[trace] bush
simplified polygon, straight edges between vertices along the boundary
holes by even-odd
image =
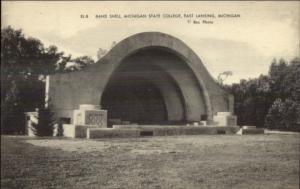
[[[23,103],[20,98],[19,96],[20,92],[19,88],[16,82],[12,82],[10,87],[5,95],[5,98],[1,99],[1,134],[24,134],[25,132],[25,125],[24,108]],[[2,96],[2,90],[1,92],[1,98]]]
[[[64,136],[64,135],[63,132],[64,134],[63,124],[61,123],[59,123],[57,127],[57,136],[60,137]]]
[[[283,101],[279,98],[275,100],[273,104],[270,108],[266,117],[265,122],[265,126],[270,129],[286,130],[295,131],[300,131],[300,127],[299,123],[300,117],[300,105],[295,101],[288,99],[287,100]]]
[[[37,118],[38,122],[37,123],[32,125],[34,134],[37,136],[53,136],[54,131],[54,127],[53,114],[50,110],[49,108],[41,108],[39,109],[38,110],[38,114]]]

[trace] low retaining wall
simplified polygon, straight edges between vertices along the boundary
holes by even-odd
[[[119,138],[132,137],[155,136],[161,136],[184,135],[199,135],[204,134],[208,135],[223,134],[236,134],[240,127],[234,126],[221,126],[223,127],[217,126],[177,126],[171,125],[167,126],[165,125],[161,126],[147,125],[114,125],[113,128],[102,128],[95,126],[82,125],[78,125],[64,124],[63,128],[64,128],[64,137],[81,138],[87,138],[91,139],[98,138]]]
[[[140,136],[159,136],[180,135],[190,135],[211,134],[235,134],[239,129],[239,127],[235,126],[222,127],[218,126],[175,126],[171,125],[167,126],[160,126],[142,125],[144,126],[138,125],[114,125],[113,128],[116,129],[130,129],[139,130],[140,132]]]
[[[78,138],[86,138],[87,136],[87,129],[92,128],[97,128],[97,126],[80,125],[66,124],[64,124],[63,127],[63,134],[65,137]]]
[[[99,128],[89,128],[88,130],[87,128],[87,133],[86,137],[89,139],[102,138],[116,138],[139,137],[140,135],[140,130],[136,129],[119,129],[105,128],[107,129]]]

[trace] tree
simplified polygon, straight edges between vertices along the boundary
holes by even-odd
[[[225,87],[235,96],[235,111],[238,117],[238,124],[243,125],[255,125],[259,127],[263,127],[265,118],[269,107],[272,102],[269,96],[271,92],[269,83],[268,76],[262,75],[258,78],[246,80],[241,80],[239,84],[235,84]]]
[[[9,89],[7,93],[3,104],[1,104],[1,133],[20,134],[24,134],[25,132],[24,124],[25,124],[24,116],[23,111],[23,107],[24,107],[20,99],[19,94],[20,92],[15,82],[13,82],[10,89]]]
[[[232,71],[225,71],[223,72],[218,75],[217,81],[222,87],[224,82],[228,77],[233,75]]]
[[[105,55],[107,52],[107,50],[100,48],[99,48],[97,52],[97,56],[98,60],[101,59],[104,55],[105,57]]]
[[[111,46],[110,49],[106,50],[106,49],[99,48],[97,52],[97,59],[99,60],[100,59],[107,54],[108,51],[114,47],[117,43],[116,41],[113,41]]]
[[[235,111],[238,117],[238,125],[255,125],[259,127],[267,126],[269,128],[273,128],[291,130],[296,130],[295,127],[299,128],[300,118],[299,105],[300,107],[300,63],[299,58],[296,58],[289,62],[289,63],[281,58],[279,62],[275,59],[271,63],[268,75],[262,75],[257,78],[245,80],[241,80],[238,84],[227,85],[224,87],[233,94],[235,98]],[[291,112],[299,112],[295,114]]]
[[[23,113],[27,111],[32,111],[37,107],[41,107],[44,105],[45,87],[45,76],[51,74],[62,72],[74,71],[79,70],[88,65],[94,63],[94,60],[87,56],[83,56],[73,59],[71,55],[65,56],[63,52],[59,52],[57,47],[52,45],[48,47],[44,47],[43,43],[39,40],[35,38],[29,37],[26,38],[21,30],[15,30],[9,26],[1,30],[1,111],[2,115],[1,124],[1,133],[15,132],[12,127],[20,129],[23,132],[19,126],[23,124]],[[68,68],[68,62],[72,62],[75,63]],[[11,116],[12,114],[16,114],[16,116]]]
[[[58,123],[57,126],[57,136],[60,137],[64,136],[64,131],[63,124],[62,123]]]
[[[95,63],[93,59],[87,56],[80,56],[82,57],[78,57],[74,59],[70,59],[70,60],[67,64],[65,68],[65,71],[76,71],[80,70],[85,67],[87,66]]]
[[[285,86],[283,84],[285,83],[283,82],[286,74],[288,74],[288,65],[286,61],[282,59],[280,59],[278,63],[276,59],[274,59],[271,64],[269,69],[269,73],[271,89],[273,93],[273,95],[272,97],[274,101],[276,98],[276,97],[284,99],[289,95],[287,94],[285,94],[284,91]]]
[[[31,78],[38,78],[41,74],[45,75],[50,74],[54,72],[56,67],[56,63],[63,54],[62,52],[57,52],[57,47],[54,46],[50,46],[46,49],[39,39],[28,37],[30,38],[25,38],[25,37],[21,30],[14,30],[10,26],[1,30],[1,65],[2,69],[1,79],[10,80],[14,77],[18,76],[24,79]]]
[[[6,130],[10,131],[15,129],[7,129],[11,127],[19,128],[17,125],[21,125],[23,121],[21,116],[24,111],[32,111],[37,106],[44,104],[44,83],[40,78],[43,76],[56,72],[57,62],[64,53],[58,51],[55,46],[44,47],[40,40],[31,37],[27,38],[23,35],[22,30],[15,30],[9,26],[1,30],[1,110],[4,114],[2,117],[3,121],[0,122],[5,125],[1,125],[3,133],[7,133]],[[18,99],[18,103],[14,106],[14,110],[21,111],[16,118],[4,113],[5,112],[11,111],[12,103],[14,104],[12,99]],[[14,119],[9,122],[8,119]],[[14,122],[14,124],[10,123]]]
[[[265,126],[270,129],[287,130],[300,131],[300,124],[299,120],[300,110],[300,104],[299,104],[294,101],[290,99],[285,99],[287,100],[283,101],[279,98],[274,101],[274,102],[270,108],[268,113],[266,117]]]
[[[280,91],[282,93],[278,95],[285,98],[290,98],[290,99],[299,103],[300,103],[300,60],[299,58],[295,58],[288,64],[286,69],[284,73],[282,73],[282,80],[277,81],[282,88]]]
[[[116,41],[113,41],[110,49],[111,49],[118,43]]]
[[[70,55],[66,56],[61,56],[57,63],[57,69],[56,67],[57,72],[61,73],[66,72],[66,67],[69,61],[70,62],[71,62],[72,56]]]

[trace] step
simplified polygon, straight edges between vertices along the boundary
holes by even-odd
[[[238,131],[239,127],[235,126],[226,127],[214,126],[191,126],[165,125],[113,125],[114,130],[115,129],[129,129],[140,130],[142,136],[145,131],[145,135],[152,136],[161,136],[180,135],[190,135],[211,134],[234,134]]]
[[[122,124],[127,125],[131,124],[130,123],[130,121],[122,121]]]
[[[260,128],[251,128],[245,129],[241,128],[237,133],[237,134],[244,135],[258,134],[262,134],[266,133],[264,131],[264,129]]]
[[[256,129],[256,126],[242,126],[243,129]]]
[[[175,125],[140,125],[128,124],[122,125],[122,124],[120,125],[113,125],[113,128],[116,129],[125,129],[123,128],[130,129],[156,129],[173,128],[185,128],[189,126],[184,125],[179,125],[181,126]]]
[[[65,137],[76,138],[86,138],[87,134],[87,129],[90,128],[99,128],[98,126],[92,125],[81,125],[67,124],[63,124],[63,134]]]
[[[86,138],[90,139],[103,138],[124,138],[139,137],[140,135],[140,130],[136,129],[123,129],[105,128],[89,128],[87,129]]]
[[[68,137],[77,138],[92,138],[90,139],[99,138],[118,138],[152,136],[161,136],[184,135],[200,135],[204,134],[204,135],[227,134],[235,134],[240,128],[236,126],[200,126],[172,125],[131,125],[133,124],[127,125],[113,125],[113,128],[101,128],[97,126],[87,125],[80,125],[64,124],[64,136]]]
[[[122,122],[122,120],[120,119],[108,119],[108,122],[115,124],[121,124]]]

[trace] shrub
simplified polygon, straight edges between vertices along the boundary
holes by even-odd
[[[287,130],[296,131],[300,131],[300,127],[299,123],[300,117],[300,104],[295,101],[288,99],[284,101],[283,101],[279,98],[275,100],[273,104],[270,108],[266,117],[265,122],[265,126],[270,129]]]
[[[63,132],[64,134],[63,124],[60,122],[57,127],[57,136],[60,137],[64,136]]]
[[[37,118],[38,122],[37,123],[32,125],[34,134],[37,136],[53,136],[54,131],[54,127],[53,114],[50,110],[49,108],[43,108],[43,107],[38,109],[38,114]]]
[[[2,99],[1,100],[1,134],[23,134],[25,133],[25,129],[24,124],[25,126],[24,111],[24,107],[20,97],[20,91],[19,87],[16,82],[12,82],[10,87],[5,95],[2,94],[3,91],[1,91],[1,99],[4,95],[6,97]]]

